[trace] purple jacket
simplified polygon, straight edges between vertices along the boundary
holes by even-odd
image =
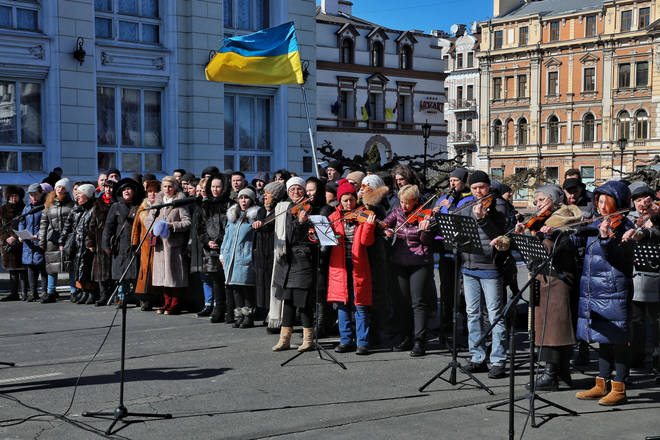
[[[383,220],[390,228],[395,229],[405,223],[396,233],[396,240],[393,250],[392,261],[396,264],[402,266],[411,266],[428,264],[432,262],[432,253],[429,246],[433,243],[434,234],[430,230],[424,231],[420,231],[416,223],[406,223],[407,215],[403,212],[402,207],[398,206]]]

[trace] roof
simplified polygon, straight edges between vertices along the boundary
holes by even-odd
[[[534,1],[523,3],[517,8],[507,13],[494,18],[495,20],[516,18],[520,18],[532,15],[539,15],[543,18],[563,15],[585,11],[602,9],[605,0],[544,0],[540,1]]]
[[[369,28],[380,28],[384,31],[389,32],[407,32],[402,30],[391,29],[363,19],[341,12],[337,15],[326,14],[321,11],[321,7],[317,5],[316,8],[316,20],[328,23],[334,23],[340,25],[346,24],[347,23],[355,25],[356,27]],[[424,36],[428,37],[432,35],[413,30],[408,30],[412,35]]]

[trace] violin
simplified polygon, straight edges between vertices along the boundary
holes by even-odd
[[[374,215],[374,212],[363,207],[359,207],[355,209],[346,213],[342,218],[346,221],[356,221],[359,223],[365,223],[370,215]],[[376,220],[376,224],[377,224],[384,229],[388,229],[388,225],[384,222],[380,220]]]
[[[493,193],[489,193],[489,194],[480,199],[479,202],[484,209],[488,210],[492,204],[494,200],[494,195]]]
[[[407,221],[407,222],[412,224],[421,222],[422,221],[431,216],[432,216],[432,210],[430,209],[423,209],[421,210],[416,210],[412,215],[408,216]]]
[[[525,228],[531,232],[535,232],[540,230],[544,225],[547,220],[553,213],[551,209],[548,209],[540,214],[529,219],[525,224]]]
[[[612,238],[614,237],[617,229],[622,225],[625,220],[625,218],[623,214],[614,214],[609,216],[608,236]]]
[[[312,208],[312,204],[311,203],[312,199],[309,197],[305,197],[300,201],[293,206],[290,210],[291,214],[295,216],[297,216],[301,210],[305,211],[306,213],[310,212]]]

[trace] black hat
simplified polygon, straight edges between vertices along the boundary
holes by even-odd
[[[332,168],[339,173],[341,173],[343,172],[343,168],[341,162],[336,160],[334,160],[329,162],[326,168]]]
[[[372,163],[367,166],[366,169],[367,172],[375,173],[379,171],[380,169],[380,165],[376,163]]]
[[[336,182],[332,181],[328,182],[327,182],[325,186],[325,191],[333,194],[336,195],[337,193],[338,186]]]
[[[464,168],[456,168],[451,172],[450,177],[457,178],[461,179],[464,183],[467,181],[468,175],[468,170]]]
[[[152,180],[157,180],[156,176],[154,174],[148,173],[143,175],[143,182],[149,181]]]
[[[562,189],[567,190],[575,188],[583,188],[584,186],[580,180],[576,178],[568,178],[564,180],[562,187]]]
[[[133,200],[132,204],[137,204],[141,203],[144,198],[144,188],[142,184],[131,178],[123,178],[113,186],[113,199],[118,200],[121,198],[121,194],[125,188],[129,187],[133,189],[134,193]]]
[[[196,178],[194,174],[190,173],[186,173],[181,177],[181,181],[184,181],[189,182],[195,179]]]
[[[469,185],[472,185],[476,183],[485,183],[489,185],[490,185],[491,182],[489,177],[488,174],[483,171],[479,170],[478,170],[469,175]]]
[[[501,183],[500,188],[502,194],[505,194],[509,192],[512,192],[512,188],[507,184],[503,183]]]
[[[631,192],[631,196],[633,200],[640,197],[646,196],[650,196],[655,199],[656,194],[650,186],[644,182],[639,181],[632,183],[629,187]]]
[[[207,175],[207,174],[212,176],[219,175],[220,173],[219,169],[215,166],[208,166],[202,170],[201,176],[203,177],[203,176]]]
[[[111,174],[116,174],[121,177],[121,175],[120,171],[116,168],[110,168],[107,172],[108,177]]]

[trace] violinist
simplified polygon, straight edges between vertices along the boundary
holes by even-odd
[[[419,220],[418,216],[412,216],[420,207],[419,196],[419,188],[415,185],[405,185],[398,191],[399,205],[383,221],[390,227],[385,232],[388,237],[396,236],[392,254],[393,268],[397,275],[400,297],[393,301],[395,309],[400,317],[399,331],[402,338],[401,342],[394,347],[394,351],[403,351],[412,350],[409,354],[413,357],[425,355],[426,325],[427,314],[430,308],[429,285],[432,278],[433,261],[430,246],[433,240],[433,234],[429,229],[430,224],[428,220]]]
[[[609,181],[594,191],[594,200],[598,214],[608,217],[600,218],[591,224],[598,230],[598,235],[586,238],[586,251],[580,286],[580,295],[578,309],[577,338],[587,342],[599,342],[599,374],[596,378],[594,387],[589,390],[577,393],[576,398],[584,400],[599,400],[599,404],[608,406],[626,403],[625,381],[629,374],[629,346],[630,340],[629,323],[630,303],[632,299],[632,279],[633,265],[632,244],[622,241],[622,236],[633,225],[621,215],[610,215],[619,210],[630,207],[631,193],[626,184],[620,181]],[[608,384],[613,368],[617,373],[611,381],[611,390],[608,394]],[[574,241],[580,241],[580,237],[571,236]]]
[[[355,351],[359,355],[368,355],[369,335],[369,324],[368,311],[372,303],[372,291],[371,272],[367,250],[374,242],[375,214],[370,213],[364,222],[358,222],[359,217],[349,215],[356,210],[357,195],[353,185],[347,181],[341,180],[338,187],[338,196],[340,204],[329,217],[333,230],[338,237],[339,246],[332,246],[330,256],[327,301],[337,303],[340,335],[340,343],[334,350],[339,353]],[[351,311],[355,312],[355,336],[351,328]]]
[[[571,387],[572,383],[570,373],[570,360],[572,348],[576,341],[573,318],[576,312],[571,310],[572,297],[577,295],[576,282],[578,274],[576,270],[577,251],[570,237],[553,228],[557,228],[573,222],[580,221],[583,212],[575,205],[564,205],[562,189],[556,185],[545,185],[538,188],[534,195],[534,204],[537,210],[537,214],[525,223],[519,222],[515,228],[517,233],[529,233],[538,236],[549,254],[556,247],[552,268],[559,276],[551,275],[546,271],[536,276],[538,297],[535,309],[535,344],[542,348],[538,351],[540,360],[545,361],[545,372],[536,379],[535,390],[557,391],[560,379]],[[501,237],[495,240],[494,246],[507,245]]]

